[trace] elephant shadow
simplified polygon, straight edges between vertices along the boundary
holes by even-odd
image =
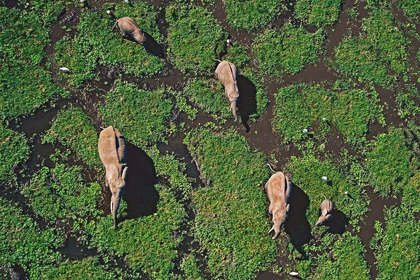
[[[129,169],[126,182],[125,191],[123,197],[127,204],[127,215],[121,219],[123,220],[132,219],[142,216],[150,215],[157,212],[157,205],[159,198],[159,194],[155,188],[157,181],[156,171],[152,159],[141,149],[127,142],[127,164]]]
[[[324,225],[328,227],[327,233],[328,232],[335,234],[341,234],[345,232],[348,224],[349,220],[343,212],[339,210],[335,209],[334,209],[331,214],[334,215],[332,219],[325,222]]]
[[[147,53],[154,55],[160,58],[165,58],[164,50],[162,46],[158,44],[154,38],[147,33],[145,32],[143,32],[146,38],[146,40],[143,44],[143,46]],[[131,41],[137,44],[139,44],[132,36],[128,35],[127,36],[123,36],[123,39]]]
[[[252,81],[242,75],[238,75],[237,80],[238,84],[238,88],[240,93],[237,105],[241,118],[243,125],[248,133],[250,129],[248,123],[250,115],[257,112],[257,106],[256,95],[257,91],[256,87]]]
[[[288,217],[287,221],[285,225],[285,231],[289,236],[291,242],[296,249],[303,255],[305,255],[305,251],[303,249],[303,245],[309,243],[312,237],[311,231],[311,227],[306,217],[306,212],[309,205],[309,198],[298,185],[293,184],[292,194],[289,202],[290,206]]]

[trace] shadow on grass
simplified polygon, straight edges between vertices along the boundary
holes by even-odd
[[[341,234],[345,232],[349,220],[343,212],[339,210],[335,209],[334,209],[332,213],[333,217],[331,220],[325,222],[324,225],[328,227],[328,232],[335,234]]]
[[[257,90],[255,86],[252,81],[242,75],[238,75],[237,79],[240,95],[238,100],[237,105],[242,122],[242,123],[248,133],[250,129],[248,124],[249,116],[257,111],[257,107],[256,94]]]
[[[163,47],[157,43],[155,39],[147,33],[145,32],[143,32],[146,38],[146,40],[143,45],[147,53],[154,55],[160,58],[165,58],[164,51]],[[139,44],[132,36],[128,35],[129,36],[123,36],[123,40],[128,40],[133,42],[137,44]]]
[[[308,243],[312,237],[311,232],[311,227],[306,217],[306,212],[309,205],[309,197],[295,184],[293,184],[292,194],[289,202],[290,208],[287,221],[285,225],[285,231],[289,236],[291,242],[296,249],[303,255],[305,255],[305,251],[303,249],[303,245]]]
[[[159,199],[159,195],[157,191],[154,187],[157,181],[156,173],[153,161],[143,150],[127,142],[127,164],[129,168],[125,190],[123,197],[127,204],[127,216],[121,219],[123,220],[132,219],[156,213],[157,209],[157,203]]]

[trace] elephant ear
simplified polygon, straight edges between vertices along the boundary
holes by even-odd
[[[286,209],[286,213],[289,212],[290,206],[290,204],[287,204]]]
[[[118,168],[113,164],[109,164],[106,169],[106,173],[107,179],[109,182],[118,178]]]
[[[332,214],[328,214],[327,216],[326,214],[326,220],[330,220],[334,217],[333,216]]]
[[[329,215],[328,214],[328,210],[327,209],[323,209],[322,211],[322,215],[325,216]]]

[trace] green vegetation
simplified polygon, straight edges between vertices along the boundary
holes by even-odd
[[[412,22],[417,22],[418,18],[420,15],[420,4],[418,1],[404,0],[400,0],[398,1],[394,1],[398,3],[399,7],[401,7],[404,12]]]
[[[115,84],[115,89],[109,92],[106,97],[106,104],[99,109],[103,117],[106,125],[111,125],[119,129],[128,141],[140,147],[163,140],[163,137],[168,131],[167,125],[173,105],[171,100],[168,97],[168,90],[163,88],[152,91],[139,90],[134,84],[123,83],[117,80]]]
[[[29,157],[29,147],[26,139],[24,135],[4,127],[0,124],[0,184],[4,184],[12,179],[16,179],[16,175],[14,171],[18,164],[26,161]]]
[[[234,42],[232,42],[232,46],[228,46],[227,51],[227,55],[222,59],[234,63],[240,73],[241,72],[243,68],[250,60],[249,56],[248,56],[246,47],[238,43]]]
[[[257,59],[259,67],[265,75],[270,77],[275,76],[279,77],[284,74],[295,74],[301,71],[307,64],[317,61],[317,55],[321,50],[324,39],[324,36],[321,31],[310,33],[302,27],[296,27],[290,23],[286,23],[281,29],[268,29],[256,37],[252,46],[253,51]]]
[[[317,28],[322,27],[334,24],[338,19],[340,11],[341,5],[341,0],[304,0],[298,0],[295,5],[295,9],[296,17],[304,20],[307,24],[316,26]]]
[[[409,208],[403,206],[399,207],[392,207],[389,209],[385,209],[385,225],[377,221],[375,227],[377,232],[371,242],[371,247],[375,250],[375,254],[378,271],[378,279],[416,279],[420,277],[420,263],[419,265],[420,252],[418,249],[420,246],[420,222],[416,220]]]
[[[394,77],[407,74],[408,70],[407,48],[410,42],[399,28],[399,24],[390,11],[383,10],[379,10],[375,8],[371,13],[369,18],[364,20],[362,26],[362,32],[356,37],[351,36],[344,39],[335,49],[335,59],[334,64],[339,72],[348,76],[356,79],[360,82],[371,82],[385,87],[389,87],[395,82]]]
[[[206,279],[204,278],[200,275],[200,271],[197,265],[198,260],[195,256],[190,254],[182,260],[181,267],[185,275],[185,279],[188,280],[202,280]]]
[[[252,0],[254,1],[247,0],[241,1],[229,0],[224,1],[225,5],[226,18],[230,26],[237,29],[244,29],[250,31],[262,27],[271,21],[272,21],[280,14],[280,10],[286,1],[264,0]]]
[[[70,106],[70,107],[61,109],[53,120],[51,129],[48,130],[43,140],[45,142],[52,143],[56,141],[75,152],[77,156],[90,166],[97,167],[101,165],[97,147],[98,139],[98,135],[88,116],[87,117],[81,109]]]
[[[366,155],[367,159],[366,166],[367,170],[370,174],[371,180],[377,192],[382,196],[396,195],[400,195],[414,172],[410,168],[410,164],[418,165],[418,162],[412,162],[413,153],[409,150],[405,144],[405,136],[402,129],[392,128],[392,126],[387,134],[380,134],[373,143],[371,150]]]
[[[63,76],[69,77],[68,81],[70,85],[78,87],[85,81],[94,77],[93,70],[97,67],[96,63],[106,66],[108,65],[121,66],[124,72],[130,74],[137,76],[152,76],[158,73],[163,67],[163,62],[157,57],[151,54],[148,54],[143,46],[135,42],[128,40],[124,40],[117,29],[110,31],[115,22],[111,17],[107,15],[105,9],[94,11],[89,9],[83,12],[80,17],[80,21],[76,28],[78,32],[72,41],[65,37],[60,42],[55,48],[54,62],[60,67],[64,66],[70,69],[70,73],[62,73]],[[144,2],[134,2],[129,5],[122,3],[114,6],[116,16],[126,16],[130,15],[142,29],[149,34],[158,42],[163,42],[156,23],[157,19],[157,14],[150,5]]]
[[[7,267],[10,267],[15,264],[19,265],[27,271],[32,270],[36,270],[40,264],[44,264],[51,263],[58,260],[60,254],[53,251],[53,248],[57,248],[61,242],[55,235],[53,230],[40,230],[39,226],[27,215],[22,213],[22,211],[19,207],[7,200],[0,198],[0,252],[0,270]]]
[[[92,221],[87,224],[86,233],[89,238],[89,245],[97,248],[99,252],[103,252],[111,257],[115,255],[121,257],[123,256],[133,270],[145,272],[154,279],[169,279],[173,278],[174,261],[177,257],[177,253],[176,249],[182,240],[182,236],[174,233],[179,231],[181,225],[186,216],[184,208],[176,199],[174,194],[170,188],[159,184],[154,186],[159,193],[159,198],[156,214],[123,221],[119,223],[119,230],[114,230],[111,216],[103,217],[98,217],[97,221]],[[121,212],[120,216],[125,214]]]
[[[225,41],[227,38],[227,34],[213,17],[211,13],[205,9],[197,6],[177,3],[169,5],[166,10],[166,19],[169,24],[168,33],[168,42],[169,46],[168,53],[170,59],[175,66],[184,73],[203,74],[211,74],[214,68],[216,63],[213,59],[217,58],[219,53],[223,52],[225,48]]]
[[[326,159],[322,161],[318,159],[313,155],[308,154],[300,158],[292,156],[291,160],[287,165],[287,167],[293,175],[292,182],[305,192],[308,195],[310,203],[307,212],[307,217],[310,224],[314,226],[319,216],[319,206],[325,197],[334,202],[335,208],[344,213],[347,218],[351,221],[356,221],[362,217],[367,210],[367,202],[361,186],[357,185],[350,180],[351,178],[344,173],[337,164],[330,159]],[[323,175],[327,177],[327,181],[322,180]],[[348,195],[344,194],[348,191]]]
[[[273,130],[283,135],[284,142],[299,141],[309,136],[301,131],[304,129],[308,129],[315,124],[319,124],[318,131],[313,132],[316,138],[324,139],[326,134],[330,131],[329,123],[333,125],[344,135],[347,142],[354,144],[366,142],[366,134],[370,124],[377,120],[384,125],[383,115],[381,114],[382,108],[379,104],[378,94],[375,92],[368,92],[364,90],[356,89],[336,90],[329,90],[319,85],[297,84],[280,89],[279,93],[275,95],[274,119],[272,120]],[[328,122],[323,121],[322,118],[326,118]]]
[[[368,267],[366,262],[363,256],[365,249],[359,238],[348,233],[344,233],[342,236],[338,237],[328,232],[321,240],[320,244],[312,245],[308,248],[314,252],[316,257],[301,261],[297,265],[297,269],[303,279],[366,279],[370,279]]]
[[[67,227],[72,226],[75,231],[79,230],[86,218],[98,214],[97,206],[101,196],[101,187],[97,182],[89,184],[85,183],[81,175],[82,167],[74,165],[70,166],[67,164],[58,164],[52,168],[44,167],[32,176],[29,185],[23,187],[21,191],[24,196],[29,200],[29,204],[33,209],[35,213],[41,217],[51,225],[53,225],[57,222]]]
[[[102,265],[98,259],[93,257],[89,257],[81,260],[76,260],[72,261],[68,260],[62,262],[58,265],[53,265],[40,268],[41,272],[37,276],[38,279],[47,279],[62,280],[66,279],[81,280],[89,279],[96,280],[109,280],[118,279],[114,268],[111,272],[106,266]]]
[[[269,172],[265,165],[266,159],[260,152],[252,152],[245,139],[234,132],[217,133],[204,129],[196,129],[188,133],[184,141],[193,157],[198,163],[207,182],[207,187],[195,190],[193,194],[193,202],[196,210],[195,225],[195,237],[207,252],[207,262],[208,270],[213,278],[234,279],[252,279],[257,271],[262,270],[275,261],[276,243],[266,234],[271,222],[266,217],[266,203],[267,199],[261,188],[269,176]]]
[[[419,100],[420,96],[418,88],[415,86],[411,86],[399,92],[398,93],[396,97],[396,103],[398,106],[398,113],[401,118],[404,118],[408,116],[413,115],[414,116],[419,114],[420,112],[420,107],[416,100]]]

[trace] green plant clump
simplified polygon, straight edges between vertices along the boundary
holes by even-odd
[[[225,0],[225,6],[226,18],[230,26],[237,29],[244,29],[250,31],[261,27],[265,25],[271,21],[280,14],[281,5],[287,1],[281,0],[282,1],[270,0],[255,0],[251,1],[249,0],[241,1],[229,0]]]
[[[195,226],[195,237],[207,252],[207,262],[208,270],[213,278],[234,279],[253,279],[256,272],[262,270],[275,261],[276,243],[266,234],[271,224],[266,217],[266,203],[267,199],[261,188],[269,177],[269,172],[265,165],[266,159],[260,152],[253,152],[243,137],[231,131],[227,133],[217,133],[204,129],[195,129],[188,133],[184,141],[193,157],[199,165],[202,173],[206,181],[207,187],[194,191],[192,200],[196,209]]]
[[[334,24],[338,19],[340,12],[341,0],[298,0],[295,5],[295,11],[297,18],[302,19],[310,25],[313,25],[319,28],[325,26]]]
[[[339,72],[356,79],[360,82],[371,82],[386,87],[391,86],[395,81],[395,75],[406,74],[408,71],[407,49],[410,42],[404,35],[400,28],[398,23],[390,12],[383,10],[374,9],[368,18],[363,21],[361,34],[356,37],[346,37],[335,49],[335,64]]]
[[[47,132],[43,139],[44,142],[51,143],[56,141],[75,152],[78,157],[90,166],[97,167],[101,165],[99,157],[97,145],[98,145],[98,136],[96,131],[88,116],[87,117],[81,109],[70,106],[70,107],[61,109],[52,122],[52,126]]]
[[[115,89],[109,92],[106,97],[106,105],[100,108],[100,112],[103,117],[106,125],[111,125],[119,129],[128,141],[140,147],[163,140],[164,135],[168,132],[167,124],[173,105],[172,101],[168,97],[167,90],[163,88],[152,91],[139,90],[134,84],[123,83],[117,80],[115,84]]]
[[[141,271],[146,273],[153,279],[173,279],[174,262],[178,255],[176,250],[182,239],[182,235],[179,233],[180,227],[186,217],[185,209],[176,199],[175,195],[171,189],[165,186],[159,184],[154,186],[159,193],[159,200],[157,206],[157,211],[154,215],[144,216],[134,219],[129,219],[118,223],[119,230],[113,230],[113,223],[111,215],[104,217],[97,217],[97,221],[91,221],[87,224],[86,234],[90,247],[96,247],[98,251],[111,257],[115,256],[124,257],[130,267],[137,271]],[[120,216],[125,216],[124,209],[120,209]]]
[[[35,222],[27,215],[22,213],[22,210],[10,201],[0,198],[0,260],[0,270],[16,265],[20,266],[26,271],[36,270],[39,265],[44,264],[52,263],[58,260],[60,254],[53,249],[57,248],[62,241],[55,235],[53,230],[41,230]]]
[[[293,175],[292,182],[298,186],[308,195],[310,203],[307,212],[308,221],[312,225],[316,223],[319,216],[319,206],[325,197],[334,202],[335,208],[343,212],[350,221],[356,221],[362,217],[367,210],[367,203],[366,198],[360,186],[355,185],[332,160],[326,159],[322,161],[309,154],[300,158],[292,157],[287,167]],[[323,175],[327,177],[327,182],[322,179]]]
[[[375,228],[377,232],[369,244],[374,250],[378,272],[378,279],[416,279],[420,277],[420,252],[418,249],[420,246],[420,221],[416,220],[410,209],[404,206],[398,207],[393,206],[389,209],[385,209],[385,223],[383,224],[376,220]]]
[[[35,213],[45,219],[49,224],[53,225],[58,221],[67,226],[72,226],[75,231],[79,230],[84,223],[85,217],[90,217],[98,214],[97,206],[101,197],[101,186],[97,183],[86,184],[81,175],[82,168],[79,166],[70,166],[67,164],[58,164],[51,169],[45,166],[31,177],[30,184],[22,188],[21,192],[29,201],[29,205],[33,208]]]
[[[0,125],[0,183],[3,184],[12,179],[16,179],[16,176],[14,172],[14,168],[16,168],[18,164],[26,161],[29,157],[29,147],[26,139],[24,135],[19,133]]]
[[[397,96],[396,97],[396,103],[398,106],[398,115],[402,118],[404,118],[411,115],[414,116],[420,113],[420,108],[419,104],[415,101],[416,99],[420,98],[419,90],[416,86],[412,86],[410,87],[409,87],[403,91],[398,92]]]
[[[409,18],[411,21],[416,22],[417,22],[420,15],[420,2],[416,1],[408,0],[397,0],[399,1],[393,0],[398,3],[399,7],[401,7],[404,12]]]
[[[413,153],[409,150],[405,144],[405,136],[402,129],[390,128],[388,134],[380,134],[373,143],[371,150],[366,155],[367,158],[366,167],[376,191],[382,196],[396,195],[400,195],[406,186],[413,172],[410,168],[412,161]],[[413,163],[416,167],[419,164],[413,161]]]
[[[168,54],[170,58],[178,69],[185,73],[202,74],[211,74],[214,68],[216,63],[213,59],[217,58],[217,54],[223,52],[225,48],[224,44],[227,37],[227,33],[222,28],[210,12],[203,8],[198,6],[182,4],[178,3],[169,5],[166,10],[166,19],[169,25],[168,36],[169,49]]]
[[[382,108],[379,104],[378,94],[375,92],[368,92],[364,90],[357,89],[347,90],[328,90],[318,85],[298,84],[280,89],[279,93],[275,95],[274,117],[272,122],[273,130],[284,135],[284,142],[299,141],[308,136],[301,131],[304,129],[308,129],[315,123],[320,123],[319,132],[316,132],[316,138],[325,138],[325,133],[330,131],[328,124],[321,119],[326,118],[330,124],[335,126],[344,135],[347,142],[354,144],[366,142],[366,134],[370,124],[377,120],[384,125],[382,112]]]
[[[298,263],[296,267],[303,279],[344,279],[348,280],[357,279],[370,279],[368,267],[363,255],[365,253],[365,249],[358,236],[353,236],[349,233],[345,233],[337,239],[336,241],[333,234],[329,233],[322,238],[321,243],[310,247],[310,249],[316,252],[316,257],[309,260],[304,260]]]
[[[315,33],[310,33],[302,27],[296,27],[290,23],[286,23],[281,29],[268,29],[256,37],[252,46],[253,51],[256,55],[259,67],[265,75],[270,77],[275,76],[280,76],[284,74],[295,74],[301,71],[307,64],[315,62],[324,40],[324,36],[320,30]]]

